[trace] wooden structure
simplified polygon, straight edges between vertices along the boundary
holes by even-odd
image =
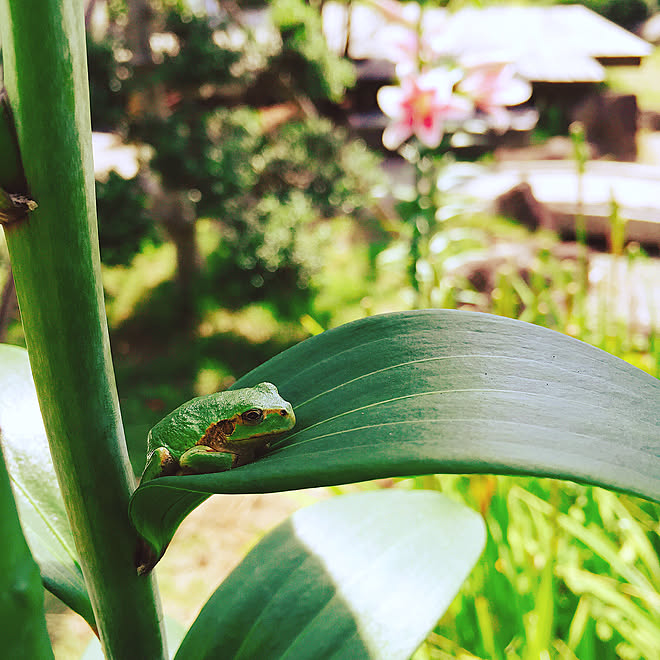
[[[553,6],[493,6],[481,8],[469,7],[453,12],[437,8],[425,9],[422,19],[422,34],[427,43],[438,39],[442,44],[442,50],[454,56],[494,53],[508,57],[516,63],[519,73],[534,83],[597,83],[605,80],[605,65],[638,65],[652,50],[650,44],[581,5],[557,5]],[[371,5],[357,3],[343,4],[330,0],[324,4],[323,13],[324,30],[329,46],[337,52],[345,53],[354,60],[386,60],[391,44],[387,43],[387,32],[383,29],[392,22]]]
[[[483,136],[472,134],[467,143],[476,155],[495,144],[524,145],[541,112],[552,107],[552,130],[565,131],[575,116],[576,111],[590,97],[599,93],[599,86],[606,78],[605,66],[638,65],[653,50],[650,44],[581,5],[531,6],[514,6],[467,7],[454,12],[439,8],[426,8],[420,18],[423,42],[436,46],[440,52],[458,58],[466,56],[493,56],[514,63],[518,72],[533,84],[532,102],[511,113],[511,129],[505,137],[494,135],[487,126]],[[379,148],[381,134],[386,122],[376,103],[377,89],[395,79],[395,67],[388,57],[392,50],[392,21],[372,5],[353,2],[346,4],[328,0],[323,7],[323,26],[328,45],[336,52],[346,54],[356,62],[359,84],[349,94],[349,122],[372,147]],[[626,141],[635,144],[636,115],[626,123]],[[454,148],[464,149],[464,145],[451,143]]]
[[[579,211],[585,214],[589,238],[608,238],[610,231],[610,216],[613,204],[617,205],[620,216],[626,219],[626,240],[639,242],[652,252],[657,253],[660,248],[660,213],[657,200],[657,190],[660,183],[660,167],[639,164],[610,161],[592,161],[588,163],[580,186],[574,161],[521,161],[505,162],[485,168],[480,174],[464,182],[457,190],[490,211],[494,210],[494,200],[520,183],[525,182],[531,186],[534,196],[551,211],[555,219],[555,229],[562,235],[571,236],[575,234],[574,219]]]

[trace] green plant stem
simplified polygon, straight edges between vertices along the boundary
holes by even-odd
[[[30,195],[39,205],[28,218],[5,229],[33,374],[57,474],[61,486],[106,657],[159,659],[165,656],[157,590],[153,578],[137,578],[134,565],[137,536],[127,516],[128,499],[135,486],[125,445],[112,366],[102,292],[95,209],[84,29],[82,2],[70,0],[0,0],[0,9],[5,79]]]
[[[588,239],[586,218],[584,208],[584,179],[589,158],[589,152],[583,125],[579,122],[574,122],[569,129],[573,145],[573,154],[576,166],[577,186],[577,206],[575,218],[575,224],[576,240],[579,246],[578,261],[578,281],[579,289],[576,297],[577,307],[577,321],[582,335],[585,331],[586,315],[586,298],[588,290]]]
[[[576,238],[579,247],[578,256],[578,324],[582,335],[585,331],[586,315],[585,305],[588,288],[588,261],[587,230],[586,219],[584,211],[584,169],[578,169],[577,178],[577,209],[575,218]]]
[[[420,284],[417,270],[419,261],[421,257],[421,245],[422,235],[420,229],[420,224],[417,217],[414,217],[412,225],[412,233],[410,245],[409,255],[408,276],[409,282],[413,292],[413,308],[418,310],[421,306],[421,297]]]
[[[428,257],[428,244],[430,236],[430,229],[429,208],[430,204],[429,187],[429,172],[423,166],[427,150],[420,148],[414,163],[416,202],[416,209],[408,220],[412,227],[412,233],[409,251],[409,257],[408,274],[413,293],[413,309],[419,309],[427,306],[428,298],[427,291],[428,285],[423,288],[418,269],[419,265],[422,260]]]

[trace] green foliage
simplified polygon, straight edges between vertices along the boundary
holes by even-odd
[[[288,122],[282,125],[262,147],[261,159],[253,159],[253,167],[259,167],[259,179],[256,183],[256,194],[273,193],[280,198],[284,198],[293,190],[304,191],[323,219],[344,215],[368,216],[375,186],[383,182],[383,177],[379,170],[380,158],[366,148],[363,142],[349,138],[347,131],[324,119],[309,119],[301,122]]]
[[[351,63],[329,51],[323,35],[321,18],[317,9],[301,0],[273,0],[271,5],[272,17],[281,34],[282,40],[282,52],[270,59],[270,66],[274,68],[282,75],[286,75],[289,82],[306,95],[315,100],[329,100],[337,103],[342,99],[346,89],[353,86],[355,82],[355,74]]]
[[[202,213],[222,217],[225,211],[224,204],[231,205],[231,200],[249,196],[259,177],[259,169],[253,162],[255,158],[260,162],[258,158],[268,139],[262,128],[259,111],[245,107],[234,110],[218,110],[207,115],[204,122],[205,139],[201,146],[199,157],[195,159],[196,170],[194,176],[201,194],[201,199],[198,205]]]
[[[336,131],[329,122],[317,119],[298,120],[289,125],[276,121],[274,127],[254,109],[217,110],[224,103],[246,102],[259,105],[290,101],[308,108],[309,99],[338,101],[352,78],[350,64],[329,53],[322,35],[318,10],[300,2],[275,4],[273,18],[283,35],[264,40],[228,19],[215,26],[208,18],[173,8],[165,14],[162,29],[174,36],[177,46],[157,55],[157,66],[137,76],[116,61],[113,75],[111,46],[100,46],[91,71],[97,96],[118,85],[121,77],[138,102],[131,104],[129,137],[155,147],[151,165],[168,191],[188,191],[199,215],[220,219],[225,236],[217,251],[209,257],[204,281],[198,288],[203,297],[217,299],[219,292],[225,306],[263,299],[266,291],[277,290],[277,308],[288,316],[300,316],[308,307],[311,277],[319,267],[318,247],[324,236],[317,221],[369,207],[377,163],[362,144],[349,140],[345,131]],[[103,259],[108,264],[127,263],[145,237],[152,236],[137,188],[126,183],[127,201],[121,204],[121,182],[115,179],[99,186]]]
[[[119,19],[125,18],[127,15],[127,0],[108,0],[108,8],[109,18],[111,22],[117,21]]]
[[[323,119],[310,119],[286,123],[268,132],[261,127],[258,112],[246,109],[235,111],[219,111],[209,116],[207,122],[210,145],[206,154],[208,171],[212,175],[202,178],[211,185],[201,191],[205,212],[222,218],[239,208],[248,208],[269,195],[284,201],[295,192],[304,194],[320,218],[329,218],[367,208],[373,200],[373,185],[383,180],[377,169],[379,159],[367,151],[362,143],[349,139],[347,132],[332,125],[330,121]]]
[[[614,22],[628,29],[633,29],[651,15],[658,7],[656,0],[579,0],[578,4],[581,4]],[[558,4],[576,4],[576,0],[558,0]]]
[[[320,248],[327,234],[320,220],[352,213],[366,218],[373,203],[372,192],[377,181],[382,179],[377,167],[377,160],[360,142],[349,140],[346,132],[321,119],[288,123],[266,134],[259,127],[257,113],[245,109],[237,111],[219,111],[209,118],[209,130],[213,144],[209,161],[210,188],[202,191],[202,205],[207,202],[206,211],[220,218],[226,231],[221,252],[209,258],[209,267],[216,277],[228,282],[225,293],[229,295],[235,286],[235,294],[225,301],[235,304],[241,300],[259,300],[265,294],[278,301],[281,310],[300,316],[306,309],[289,304],[306,301],[310,280],[321,267]]]
[[[128,101],[128,90],[125,82],[130,76],[130,67],[125,63],[119,64],[116,60],[112,41],[97,42],[92,39],[87,38],[87,57],[89,76],[91,117],[93,130],[108,131],[119,125],[124,116],[126,105]]]
[[[273,300],[284,315],[295,319],[307,307],[309,279],[321,266],[318,254],[319,243],[323,241],[323,233],[311,225],[318,219],[317,212],[302,192],[293,190],[284,200],[270,194],[262,198],[245,211],[238,206],[229,209],[223,220],[228,223],[221,251],[209,258],[210,281],[226,280],[228,284],[223,293],[224,303],[234,306],[266,298]]]
[[[172,10],[165,16],[164,31],[172,33],[176,36],[178,43],[178,53],[171,55],[167,53],[163,54],[155,70],[155,79],[166,85],[168,89],[177,91],[192,90],[196,93],[201,85],[221,85],[231,82],[237,82],[236,77],[232,72],[235,66],[244,56],[241,50],[227,47],[221,48],[213,41],[214,29],[225,30],[231,25],[226,21],[220,25],[212,27],[207,17]]]
[[[329,120],[316,119],[288,122],[267,132],[260,111],[247,108],[233,110],[217,110],[191,121],[186,111],[176,111],[165,121],[150,120],[142,125],[142,136],[156,148],[150,165],[161,174],[166,187],[174,189],[191,189],[199,192],[200,199],[197,206],[200,213],[225,219],[239,208],[247,209],[257,204],[259,199],[271,195],[283,201],[296,190],[303,193],[320,216],[327,218],[368,208],[371,201],[374,185],[383,181],[378,169],[378,157],[370,153],[361,142],[349,139],[346,131],[333,126]]]
[[[460,647],[481,658],[537,658],[532,649],[536,638],[552,657],[575,657],[586,660],[621,657],[640,659],[654,656],[657,645],[657,598],[660,591],[660,575],[657,552],[660,509],[646,502],[581,485],[551,481],[437,476],[437,487],[447,494],[482,510],[490,533],[483,558],[426,644],[433,653],[443,652],[456,656]]]
[[[99,223],[99,237],[102,262],[108,265],[127,265],[140,250],[146,241],[159,242],[154,223],[146,208],[147,198],[141,189],[137,178],[126,180],[114,171],[111,171],[106,181],[97,181],[96,186]]]
[[[207,259],[209,286],[206,295],[214,295],[218,281],[224,281],[222,303],[232,305],[261,299],[272,292],[283,313],[300,316],[308,300],[310,279],[321,265],[318,255],[326,231],[318,221],[346,214],[368,217],[375,185],[383,180],[378,168],[378,158],[369,152],[362,142],[349,139],[347,132],[324,119],[310,119],[286,123],[267,131],[260,112],[247,108],[212,111],[196,122],[187,122],[185,112],[175,112],[164,122],[152,121],[145,136],[157,148],[151,164],[162,176],[167,187],[190,188],[199,198],[197,209],[200,214],[219,219],[223,228],[223,240],[217,251]]]

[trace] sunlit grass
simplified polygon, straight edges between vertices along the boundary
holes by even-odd
[[[197,333],[199,337],[212,337],[219,334],[230,334],[244,339],[248,342],[255,344],[262,344],[271,340],[276,337],[285,338],[292,343],[306,338],[307,334],[299,323],[284,323],[278,320],[273,310],[265,304],[250,304],[241,309],[233,311],[218,308],[206,313],[198,326]]]
[[[414,660],[456,657],[503,658],[579,658],[585,660],[616,658],[646,659],[656,657],[660,616],[660,576],[656,548],[659,540],[660,520],[658,507],[637,499],[586,486],[550,480],[503,477],[467,477],[438,475],[436,487],[482,511],[490,531],[485,553],[449,610]],[[398,484],[409,488],[410,481]]]
[[[171,280],[174,276],[176,265],[176,257],[174,245],[170,243],[166,243],[159,246],[146,245],[142,251],[136,255],[130,267],[119,266],[103,268],[103,281],[106,294],[106,310],[110,327],[116,327],[133,316],[137,306],[148,294],[152,290],[164,282]]]

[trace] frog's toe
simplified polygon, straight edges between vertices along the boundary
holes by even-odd
[[[163,447],[159,447],[152,452],[149,456],[141,478],[140,483],[145,483],[145,482],[158,477],[174,475],[178,468],[178,463],[169,450]]]

